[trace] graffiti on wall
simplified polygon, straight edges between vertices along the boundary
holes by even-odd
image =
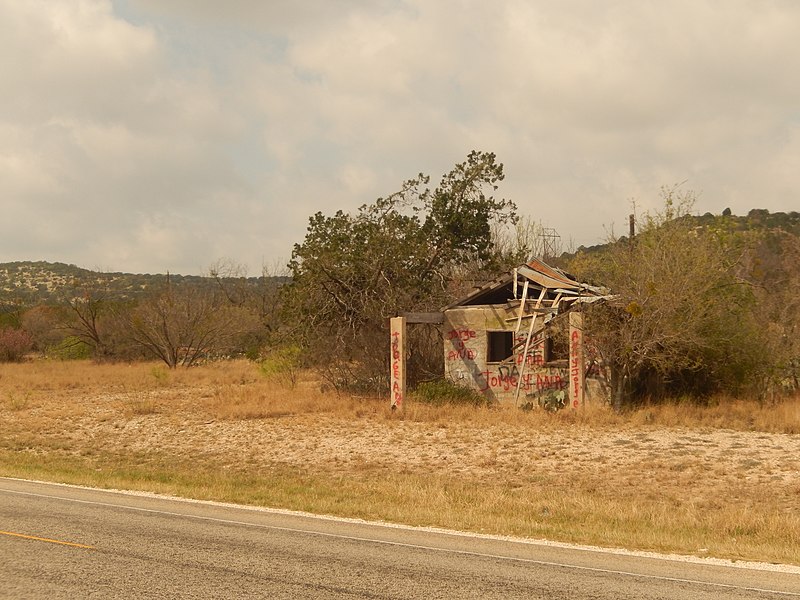
[[[543,339],[534,340],[525,353],[524,347],[528,336],[524,333],[515,334],[513,359],[501,364],[484,364],[477,358],[483,353],[478,349],[479,337],[475,330],[468,328],[454,328],[446,332],[445,338],[450,347],[446,355],[446,361],[453,363],[472,363],[466,365],[474,386],[482,393],[491,392],[499,394],[514,393],[518,388],[525,396],[538,398],[550,394],[565,391],[569,385],[569,373],[566,368],[545,367],[544,356],[545,352]]]
[[[391,335],[392,376],[392,405],[398,407],[402,406],[403,398],[403,392],[401,380],[402,376],[401,357],[401,344],[400,340],[401,334],[399,331],[393,331]]]
[[[570,337],[569,355],[570,379],[570,396],[571,406],[576,409],[582,405],[584,401],[584,387],[585,383],[584,362],[583,358],[584,352],[584,342],[582,333],[583,321],[582,314],[577,312],[571,312],[569,315]]]
[[[524,348],[527,340],[527,335],[523,333],[518,333],[515,337],[514,344],[516,348],[521,348],[522,350],[515,353],[514,360],[519,367],[524,363],[527,367],[540,367],[544,365],[544,344],[540,341],[531,344],[526,355]]]
[[[521,391],[527,394],[566,389],[567,380],[555,369],[549,369],[545,371],[521,372],[517,365],[511,365],[500,365],[493,369],[488,368],[477,373],[476,379],[480,386],[480,391],[484,392],[490,390],[506,392],[513,391],[519,387]]]
[[[475,331],[470,329],[453,329],[446,333],[446,340],[452,346],[452,350],[448,351],[447,361],[468,360],[474,360],[477,356],[477,351],[469,345],[472,341],[477,339],[477,335]]]
[[[576,329],[571,333],[570,348],[570,354],[571,358],[570,367],[570,373],[571,383],[573,387],[573,398],[577,399],[580,395],[581,375],[581,366],[579,361],[580,341],[580,332]]]

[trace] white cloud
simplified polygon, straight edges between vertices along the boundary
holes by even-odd
[[[12,259],[39,258],[93,265],[106,255],[116,270],[196,272],[224,255],[258,270],[261,262],[288,257],[293,243],[301,240],[309,214],[351,209],[391,192],[420,170],[439,177],[474,148],[494,151],[507,168],[502,192],[527,212],[580,243],[595,243],[604,236],[604,224],[624,221],[633,198],[643,208],[657,207],[659,187],[688,179],[684,187],[702,192],[697,210],[794,210],[798,178],[800,81],[791,75],[800,67],[796,27],[800,19],[800,4],[779,0],[763,3],[682,1],[668,3],[507,0],[503,2],[402,0],[289,2],[181,0],[63,0],[20,3],[0,0],[0,84],[16,93],[0,96],[0,191],[15,219],[32,225],[23,237],[6,220],[0,226],[0,255]]]

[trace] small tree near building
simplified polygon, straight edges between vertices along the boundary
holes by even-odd
[[[604,251],[592,254],[580,253],[570,264],[571,271],[581,278],[607,286],[615,296],[614,302],[593,304],[586,309],[587,332],[608,371],[614,408],[621,409],[637,397],[658,395],[668,389],[674,392],[700,395],[725,388],[732,389],[758,367],[757,328],[750,309],[753,299],[752,288],[737,274],[742,250],[723,235],[697,227],[688,216],[694,201],[692,193],[681,193],[677,187],[663,190],[664,210],[640,218],[639,232],[633,240],[615,241]]]

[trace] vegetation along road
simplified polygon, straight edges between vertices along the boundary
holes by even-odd
[[[6,479],[0,480],[0,512],[4,528],[0,537],[2,579],[7,597],[24,598],[124,597],[223,598],[246,597],[281,598],[610,598],[767,598],[800,597],[800,568],[752,566],[705,560],[688,561],[490,537],[383,525],[219,504],[184,501],[161,497]]]

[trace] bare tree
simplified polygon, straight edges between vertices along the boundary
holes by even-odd
[[[27,310],[22,316],[22,328],[31,334],[34,344],[34,349],[43,352],[48,348],[62,342],[66,334],[63,328],[64,316],[63,318],[64,308],[60,306],[38,305]]]
[[[684,383],[690,389],[704,393],[727,379],[719,376],[725,368],[729,377],[752,369],[754,357],[748,352],[752,318],[748,305],[752,297],[751,289],[737,274],[742,250],[727,243],[724,237],[697,227],[688,216],[695,197],[674,188],[664,189],[664,210],[643,216],[639,233],[634,240],[613,243],[603,252],[578,255],[569,267],[577,276],[608,286],[616,297],[611,304],[596,304],[586,309],[588,332],[604,363],[608,366],[614,407],[620,409],[637,393],[651,393],[646,387],[649,376],[660,382]]]
[[[63,303],[65,309],[62,313],[62,323],[61,327],[70,338],[74,340],[76,344],[85,344],[90,347],[95,358],[102,359],[110,355],[112,350],[109,340],[108,330],[111,322],[114,318],[114,301],[106,277],[101,273],[96,273],[91,279],[73,282],[73,291]]]
[[[778,391],[795,392],[800,389],[800,267],[800,237],[782,231],[764,234],[742,271],[754,282],[758,308],[763,324],[759,331],[763,334],[762,347],[762,363],[768,366],[764,388],[771,393]]]
[[[209,269],[209,276],[214,280],[218,287],[229,303],[235,306],[242,306],[247,302],[250,292],[247,275],[247,268],[243,265],[236,263],[230,259],[224,258],[216,261]]]
[[[73,336],[91,347],[96,357],[103,357],[106,353],[104,339],[100,332],[100,323],[101,313],[104,312],[106,301],[102,295],[94,294],[87,291],[82,295],[69,299],[67,303],[71,316],[67,329]]]
[[[255,321],[251,313],[245,308],[231,304],[218,289],[211,289],[195,286],[178,286],[168,283],[163,290],[145,299],[127,315],[127,328],[133,340],[152,355],[162,360],[171,368],[179,366],[190,366],[201,359],[230,352],[235,346],[237,340],[255,326]]]
[[[224,258],[210,267],[209,274],[216,284],[219,291],[231,306],[247,310],[258,318],[261,326],[251,331],[247,344],[247,354],[252,358],[262,357],[265,353],[274,352],[278,346],[292,345],[295,341],[285,339],[282,314],[281,288],[290,280],[288,266],[277,261],[272,265],[263,264],[259,277],[248,277],[246,267]]]
[[[541,221],[529,216],[521,216],[516,223],[494,224],[492,231],[492,237],[497,256],[504,258],[507,265],[517,265],[528,261],[533,258],[538,258],[550,261],[564,252],[564,248],[561,237],[554,228],[546,227]]]

